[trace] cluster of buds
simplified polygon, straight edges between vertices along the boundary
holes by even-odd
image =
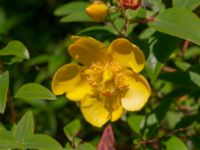
[[[135,10],[140,6],[141,2],[141,0],[118,0],[118,3],[120,7],[122,10],[127,9],[131,9]]]
[[[87,14],[94,20],[98,22],[99,22],[103,21],[108,14],[109,10],[108,5],[103,2],[99,0],[95,0],[92,4],[89,5],[86,9]],[[116,0],[121,10],[129,9],[136,10],[141,4],[141,0]]]

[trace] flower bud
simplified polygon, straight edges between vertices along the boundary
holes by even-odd
[[[108,6],[104,3],[100,1],[97,1],[89,5],[86,9],[87,14],[93,19],[98,22],[99,22],[103,21],[106,16],[108,13]]]
[[[117,0],[119,5],[122,10],[127,9],[131,9],[135,10],[140,6],[141,2],[141,0]]]

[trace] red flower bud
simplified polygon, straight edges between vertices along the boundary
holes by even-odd
[[[141,2],[141,0],[117,0],[119,5],[122,10],[127,9],[131,9],[135,10],[140,6]]]

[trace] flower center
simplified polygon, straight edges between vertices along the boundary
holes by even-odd
[[[127,90],[128,89],[128,85],[125,79],[125,76],[122,69],[118,63],[110,62],[96,62],[98,63],[93,63],[89,68],[85,70],[86,77],[88,82],[94,89],[100,97],[115,97],[116,99],[116,96],[122,98]]]

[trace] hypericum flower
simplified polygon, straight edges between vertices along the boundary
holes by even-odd
[[[74,36],[74,43],[70,45],[68,51],[71,56],[83,65],[73,64],[67,64],[58,69],[53,78],[52,87],[54,94],[59,95],[66,93],[66,97],[71,100],[79,102],[80,109],[83,115],[88,122],[95,126],[100,127],[110,120],[115,121],[119,119],[123,113],[124,109],[128,111],[138,111],[145,105],[150,95],[151,91],[149,84],[143,76],[138,74],[144,68],[145,59],[141,50],[135,45],[123,38],[119,38],[115,40],[107,47],[102,43],[90,37],[78,37]]]
[[[141,2],[141,0],[117,0],[121,9],[123,10],[126,9],[131,9],[135,10],[140,6]]]
[[[86,9],[87,14],[93,19],[98,22],[103,21],[106,16],[107,16],[108,12],[108,6],[104,3],[101,1],[94,1],[93,3],[89,5]]]

